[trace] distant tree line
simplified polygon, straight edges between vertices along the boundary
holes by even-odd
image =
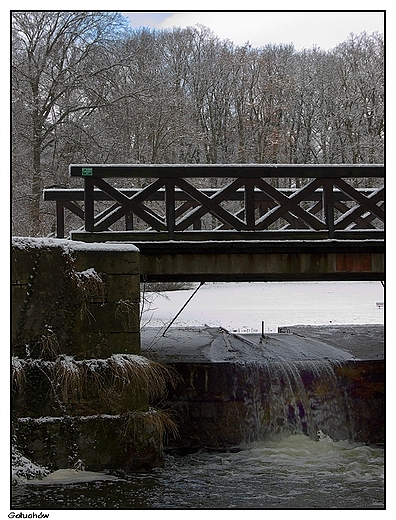
[[[315,47],[297,52],[292,45],[238,46],[227,40],[221,40],[204,26],[159,31],[145,29],[131,30],[121,13],[105,12],[12,12],[12,180],[13,234],[36,236],[49,234],[54,221],[52,208],[42,202],[42,188],[52,185],[78,186],[68,178],[68,164],[74,163],[382,163],[384,154],[384,40],[380,33],[352,35],[329,52]]]

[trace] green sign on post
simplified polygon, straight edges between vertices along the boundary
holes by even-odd
[[[93,176],[93,168],[82,168],[82,176]]]

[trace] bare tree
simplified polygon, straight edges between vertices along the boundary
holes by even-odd
[[[104,104],[106,100],[103,92],[93,91],[90,87],[90,81],[100,72],[95,64],[99,47],[103,53],[108,41],[115,38],[118,32],[123,26],[123,19],[120,14],[105,12],[70,12],[64,11],[36,12],[14,12],[12,16],[13,62],[13,144],[15,156],[23,148],[29,152],[29,162],[25,164],[24,175],[25,185],[29,183],[32,191],[28,194],[31,209],[30,216],[32,227],[36,232],[40,230],[40,202],[44,176],[51,162],[46,163],[43,159],[57,143],[56,130],[68,123],[74,123]],[[26,173],[30,173],[30,183],[27,182]]]
[[[371,163],[383,161],[384,132],[384,45],[382,36],[376,34],[369,36],[364,32],[358,36],[351,34],[348,40],[335,48],[334,53],[335,62],[333,78],[336,94],[335,98],[333,136],[333,149],[337,150],[337,156],[333,162],[358,163]]]
[[[69,163],[366,163],[384,162],[384,46],[382,34],[351,35],[348,40],[327,52],[314,48],[297,52],[292,45],[270,45],[257,49],[247,44],[239,48],[228,40],[222,41],[207,28],[202,26],[160,31],[127,29],[125,20],[120,14],[109,12],[12,12],[12,128],[14,233],[44,235],[54,224],[53,208],[41,204],[42,187],[54,184],[69,185],[68,168]],[[53,213],[47,220],[45,210]]]

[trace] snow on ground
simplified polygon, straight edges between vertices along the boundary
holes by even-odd
[[[40,479],[32,479],[25,482],[27,484],[44,485],[63,484],[61,485],[106,480],[118,480],[118,477],[101,472],[96,472],[84,471],[73,469],[60,469],[49,474]]]
[[[14,444],[12,447],[12,480],[14,484],[16,483],[25,481],[29,479],[34,479],[39,480],[43,478],[49,474],[49,470],[42,466],[31,461],[22,454]]]
[[[88,242],[72,241],[68,239],[61,239],[46,237],[20,237],[12,236],[12,246],[21,249],[30,249],[34,248],[38,249],[56,247],[63,248],[66,252],[82,250],[83,251],[102,251],[135,252],[139,251],[137,247],[132,244],[124,242],[89,243]]]
[[[265,332],[277,332],[277,328],[282,326],[303,325],[356,324],[384,324],[384,309],[377,307],[376,302],[384,302],[384,290],[381,282],[271,282],[229,283],[207,283],[203,285],[171,326],[177,327],[190,326],[220,326],[231,330],[236,328],[247,327],[261,331],[262,321],[265,321]],[[147,308],[143,315],[142,326],[157,327],[166,326],[176,315],[187,301],[194,289],[188,290],[167,292],[152,301],[151,308]]]

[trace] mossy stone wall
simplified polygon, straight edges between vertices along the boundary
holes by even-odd
[[[121,246],[101,244],[95,245],[76,243],[60,240],[15,238],[13,242],[12,253],[12,341],[13,353],[19,357],[32,357],[51,360],[60,353],[82,359],[107,357],[115,353],[140,354],[139,313],[140,284],[139,251],[133,246]]]
[[[88,470],[120,469],[131,470],[154,467],[162,464],[162,452],[164,428],[167,418],[149,405],[154,393],[165,392],[169,370],[140,356],[140,330],[139,315],[140,283],[139,250],[131,244],[89,244],[53,239],[13,238],[12,249],[12,275],[13,437],[19,451],[34,462],[53,469],[84,466]]]
[[[118,415],[74,416],[47,418],[41,420],[29,418],[18,421],[16,425],[19,449],[36,463],[54,470],[61,468],[73,467],[93,471],[113,470],[122,469],[126,471],[133,470],[149,469],[163,465],[163,458],[161,449],[163,432],[159,429],[154,429],[143,414],[137,414],[133,423],[126,417]]]

